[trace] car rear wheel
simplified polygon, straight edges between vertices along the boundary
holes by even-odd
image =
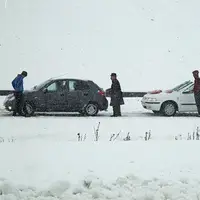
[[[89,103],[85,108],[85,114],[88,116],[95,116],[98,114],[99,108],[98,110],[98,105],[94,103]]]
[[[162,109],[162,113],[166,116],[174,116],[176,114],[177,108],[175,103],[171,102],[167,102],[163,104]]]
[[[25,105],[24,109],[24,113],[28,115],[29,116],[33,116],[35,111],[35,109],[33,105],[34,104],[32,104],[28,102],[26,102]]]

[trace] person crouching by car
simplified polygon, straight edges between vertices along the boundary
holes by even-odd
[[[113,108],[113,113],[112,117],[116,117],[121,116],[121,105],[125,104],[124,103],[123,96],[121,89],[120,83],[117,78],[117,74],[116,73],[112,73],[111,75],[111,79],[112,83],[110,90],[109,88],[108,90],[110,94],[111,98],[110,106],[114,107]]]
[[[199,117],[200,115],[200,81],[199,72],[200,71],[197,70],[193,71],[194,82],[194,86],[193,90],[196,104],[198,112]]]
[[[17,114],[17,113],[21,116],[25,116],[25,113],[23,112],[24,102],[24,94],[23,96],[24,89],[24,85],[23,80],[26,76],[27,78],[28,73],[25,71],[24,71],[20,74],[18,74],[16,78],[12,81],[12,85],[14,89],[14,95],[16,100],[14,112],[13,110],[13,116],[16,116]]]

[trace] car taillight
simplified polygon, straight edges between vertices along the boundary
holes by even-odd
[[[98,94],[103,95],[101,96],[105,96],[105,92],[101,90],[98,90]]]

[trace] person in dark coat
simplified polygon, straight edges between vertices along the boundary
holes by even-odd
[[[24,116],[25,115],[23,111],[24,103],[24,94],[23,96],[24,88],[23,80],[26,76],[27,78],[28,73],[25,71],[24,71],[20,74],[18,74],[16,78],[12,81],[12,85],[14,89],[14,93],[16,101],[15,106],[15,110],[13,112],[13,116],[16,116],[17,112],[20,116]]]
[[[121,89],[120,82],[118,81],[116,73],[112,73],[111,76],[112,84],[110,89],[109,90],[111,97],[110,107],[111,105],[113,108],[113,114],[112,116],[114,117],[121,116],[121,105],[125,104],[124,103],[123,96]]]
[[[199,72],[200,71],[197,70],[193,71],[194,82],[194,86],[193,90],[196,104],[199,116],[200,114],[200,83]]]

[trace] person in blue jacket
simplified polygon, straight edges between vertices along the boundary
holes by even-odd
[[[24,116],[26,114],[23,112],[24,102],[24,94],[23,96],[24,89],[24,85],[23,80],[26,76],[27,78],[28,73],[25,71],[24,71],[20,74],[18,74],[16,78],[12,81],[12,85],[14,89],[14,93],[16,101],[15,106],[15,108],[13,112],[13,116],[16,116],[17,112],[20,116]]]

